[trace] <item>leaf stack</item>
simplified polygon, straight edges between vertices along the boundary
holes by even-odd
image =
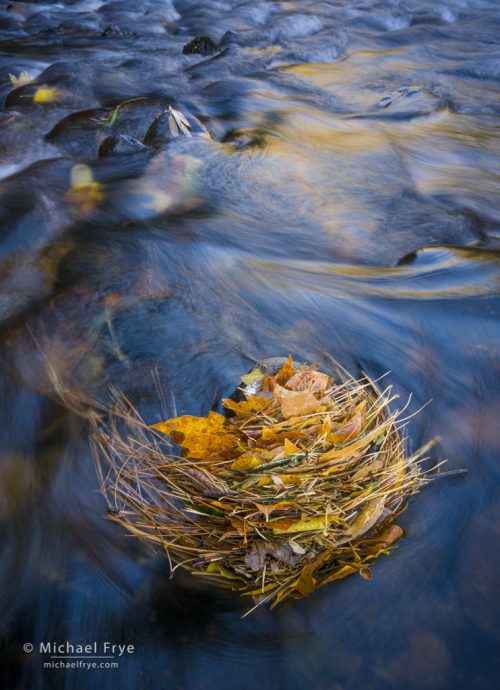
[[[319,587],[355,572],[370,580],[373,560],[389,551],[404,532],[394,521],[404,508],[407,497],[416,492],[427,479],[420,469],[425,449],[408,456],[400,431],[399,413],[388,411],[392,400],[390,389],[380,392],[369,379],[356,380],[344,374],[338,381],[308,365],[295,363],[290,356],[273,373],[264,364],[243,377],[237,396],[223,401],[227,416],[211,411],[207,417],[181,416],[148,427],[129,403],[119,400],[113,422],[96,426],[94,437],[105,493],[112,509],[111,517],[137,537],[163,548],[173,569],[181,567],[216,584],[229,587],[253,599],[256,605],[266,601],[273,607],[288,597],[304,597]]]

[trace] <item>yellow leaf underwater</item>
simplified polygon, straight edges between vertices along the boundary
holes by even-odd
[[[39,87],[35,92],[32,99],[34,103],[41,104],[50,103],[60,101],[65,99],[66,94],[59,89],[51,87]]]

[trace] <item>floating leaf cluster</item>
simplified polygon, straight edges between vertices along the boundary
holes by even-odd
[[[406,499],[428,481],[420,466],[426,448],[409,457],[400,433],[400,416],[388,410],[393,398],[389,388],[381,393],[369,379],[354,380],[347,375],[338,380],[289,358],[272,374],[260,367],[243,377],[237,396],[223,401],[227,416],[211,411],[207,417],[179,416],[148,428],[130,404],[118,401],[119,411],[110,427],[101,424],[94,434],[105,492],[111,504],[112,518],[127,528],[129,532],[164,549],[174,572],[179,566],[215,584],[229,587],[253,599],[256,605],[267,601],[273,607],[288,597],[299,598],[328,583],[356,573],[370,580],[373,561],[390,550],[404,532],[394,521],[404,508]]]

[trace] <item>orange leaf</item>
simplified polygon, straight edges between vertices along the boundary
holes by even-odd
[[[320,408],[321,404],[312,393],[305,391],[291,391],[278,385],[274,389],[274,395],[280,402],[282,415],[286,419],[290,419],[291,417],[307,415],[315,412]]]
[[[291,355],[289,355],[286,361],[280,369],[274,376],[275,380],[278,384],[284,384],[295,374],[295,370],[293,362]]]
[[[294,589],[298,591],[301,595],[306,596],[314,591],[318,587],[318,583],[314,576],[317,570],[331,558],[332,554],[332,550],[326,550],[311,563],[304,567],[298,579],[294,584]]]
[[[198,417],[187,415],[175,418],[156,424],[150,427],[171,437],[175,443],[179,445],[186,451],[189,458],[205,459],[234,449],[239,438],[238,432],[229,426],[227,421],[221,414],[211,411],[207,417]]]
[[[327,441],[333,444],[338,444],[357,437],[362,429],[362,420],[360,414],[356,413],[348,422],[338,429],[330,433],[327,438]]]
[[[389,548],[392,544],[404,535],[403,529],[399,525],[393,524],[387,526],[382,529],[380,533],[376,536],[375,540],[377,545],[380,549],[385,549]]]

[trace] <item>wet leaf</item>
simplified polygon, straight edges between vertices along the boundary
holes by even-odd
[[[285,438],[284,445],[284,456],[287,457],[291,455],[294,455],[300,452],[300,449],[291,441],[287,438]]]
[[[288,501],[281,501],[271,504],[263,504],[256,502],[254,503],[258,510],[266,517],[266,522],[269,518],[269,517],[273,512],[278,511],[287,510],[292,504]]]
[[[249,386],[261,383],[264,377],[264,374],[261,369],[258,367],[249,373],[242,376],[240,380],[245,386]]]
[[[176,130],[176,134],[173,136],[177,136],[180,132],[187,136],[191,136],[190,129],[191,129],[191,125],[182,112],[175,109],[169,106],[169,124],[171,128],[172,133],[174,134],[174,126]]]
[[[65,94],[61,90],[51,87],[39,87],[35,92],[32,99],[34,103],[39,103],[37,104],[56,102],[65,99]]]
[[[17,77],[14,75],[9,73],[9,77],[10,81],[14,88],[17,88],[28,84],[32,82],[34,78],[26,71],[22,71]]]
[[[318,584],[314,576],[318,569],[326,563],[332,556],[332,550],[326,550],[317,557],[314,561],[303,568],[298,579],[294,584],[294,589],[298,591],[302,596],[306,596],[314,591],[318,585]]]
[[[344,443],[349,440],[357,437],[360,433],[362,429],[362,421],[361,416],[358,412],[347,422],[341,427],[332,432],[328,435],[327,440],[329,443],[336,444]]]
[[[314,393],[324,392],[328,388],[329,380],[328,375],[314,371],[306,370],[294,374],[286,383],[287,388],[294,391],[307,391]]]
[[[283,385],[295,374],[295,370],[293,360],[290,354],[286,361],[283,365],[274,376],[275,381],[279,384]]]
[[[355,539],[370,530],[376,523],[384,511],[386,497],[385,496],[372,500],[366,505],[360,514],[356,517],[349,530],[350,539]]]
[[[244,471],[253,469],[261,465],[266,461],[251,452],[246,452],[233,462],[231,466],[231,470]]]
[[[261,570],[264,566],[267,557],[269,556],[290,566],[295,566],[298,558],[289,545],[285,542],[272,542],[263,540],[253,543],[250,550],[245,557],[245,564],[253,571]]]
[[[292,417],[297,417],[314,413],[321,407],[321,403],[315,397],[312,393],[305,391],[291,391],[279,385],[274,388],[274,396],[279,400],[282,414],[285,419],[289,419]]]
[[[383,528],[380,532],[374,539],[378,548],[383,550],[388,548],[395,542],[399,539],[404,536],[404,531],[399,525],[393,524],[387,526]]]
[[[278,520],[272,523],[273,534],[279,534],[294,533],[310,531],[324,530],[328,529],[329,523],[329,519],[327,514],[315,517],[306,517],[299,520]]]
[[[156,424],[150,427],[171,437],[175,443],[182,447],[190,458],[205,459],[234,449],[240,436],[236,431],[229,426],[226,419],[218,413],[211,411],[207,417],[198,417],[187,415],[175,418]]]
[[[240,402],[236,402],[230,399],[224,399],[223,402],[224,407],[233,411],[239,417],[244,419],[246,418],[250,418],[260,413],[270,406],[272,402],[269,398],[255,395],[250,395]]]

